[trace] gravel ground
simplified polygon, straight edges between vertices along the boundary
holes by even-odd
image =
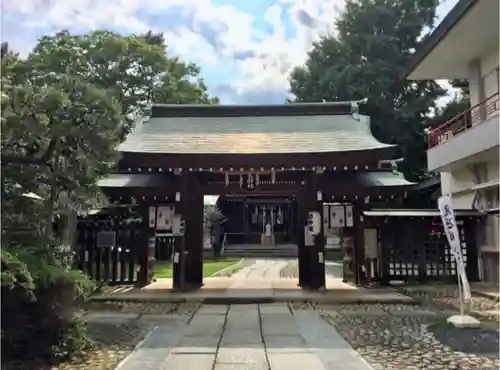
[[[459,370],[491,370],[499,368],[499,332],[497,323],[484,321],[479,329],[457,329],[445,323],[449,312],[427,307],[407,305],[351,305],[333,306],[313,305],[314,309],[319,310],[324,318],[338,329],[340,333],[375,369],[394,370]]]

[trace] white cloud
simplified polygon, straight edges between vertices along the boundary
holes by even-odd
[[[66,0],[14,0],[4,3],[4,11],[16,11],[23,15],[23,27],[48,30],[116,28],[139,32],[154,28],[165,33],[171,49],[183,58],[209,63],[216,63],[218,57],[232,57],[238,53],[249,52],[250,57],[239,62],[242,77],[234,82],[238,89],[275,88],[286,89],[288,73],[293,66],[302,63],[313,39],[323,32],[317,32],[316,28],[325,28],[322,24],[331,24],[335,10],[335,6],[342,5],[344,0],[283,0],[272,6],[261,16],[272,25],[273,31],[267,35],[253,26],[254,18],[250,15],[239,11],[232,5],[215,6],[210,0],[149,0],[146,7],[143,0],[82,0],[78,2],[70,2]],[[174,31],[169,30],[168,19],[164,26],[151,27],[140,14],[145,15],[158,14],[173,7],[194,11],[194,28],[185,27]],[[224,27],[218,34],[220,46],[216,51],[203,35],[201,25],[218,24]],[[288,7],[288,16],[296,32],[295,37],[287,38],[281,16],[284,11],[284,4]],[[304,25],[304,19],[314,20],[314,24]]]
[[[293,67],[304,63],[313,41],[322,36],[333,32],[332,24],[344,6],[345,0],[276,0],[275,4],[270,6],[265,13],[258,16],[270,25],[271,32],[256,28],[254,16],[240,11],[234,5],[216,5],[210,0],[109,0],[82,0],[75,2],[64,0],[7,0],[2,3],[4,13],[15,12],[23,17],[19,25],[27,29],[49,32],[63,28],[85,30],[109,28],[141,32],[151,29],[164,32],[171,51],[183,58],[197,63],[215,65],[219,63],[224,69],[224,60],[234,59],[239,75],[232,81],[219,81],[240,95],[256,99],[259,91],[272,95],[274,100],[281,93],[284,97],[288,88],[288,78]],[[170,17],[176,19],[165,19],[163,24],[157,24],[162,12],[171,11]],[[150,16],[156,16],[156,24],[151,24]],[[177,27],[173,28],[173,22],[177,20]],[[180,24],[179,19],[184,20],[186,24]],[[294,31],[290,35],[290,28]],[[283,16],[287,21],[283,22]]]
[[[254,56],[238,62],[242,71],[241,78],[233,83],[237,92],[242,95],[247,95],[256,90],[263,89],[274,95],[281,90],[284,97],[289,87],[288,78],[293,68],[304,63],[313,42],[323,36],[333,32],[332,24],[344,5],[344,0],[280,0],[279,4],[272,5],[264,15],[264,19],[272,25],[273,32],[258,43],[253,45]],[[291,37],[287,37],[281,16],[285,11],[291,27],[296,33]]]

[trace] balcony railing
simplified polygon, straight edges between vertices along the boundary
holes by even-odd
[[[499,92],[491,96],[480,103],[463,112],[436,128],[429,131],[428,134],[428,141],[429,149],[439,145],[449,140],[453,137],[474,127],[481,124],[499,114]]]

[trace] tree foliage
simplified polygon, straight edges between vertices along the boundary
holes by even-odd
[[[434,81],[404,81],[402,76],[422,41],[421,34],[433,25],[438,0],[347,0],[345,10],[336,23],[337,32],[335,36],[325,37],[314,46],[305,65],[294,70],[291,76],[291,90],[297,102],[311,102],[357,100],[367,98],[374,136],[383,142],[400,145],[401,154],[405,160],[400,168],[409,180],[417,180],[426,174],[426,149],[425,122],[437,99],[446,92]]]
[[[56,357],[70,354],[73,345],[85,343],[70,335],[79,334],[77,325],[72,320],[72,312],[77,298],[91,285],[81,273],[72,270],[73,243],[77,212],[97,205],[104,200],[96,184],[97,180],[110,172],[118,159],[116,148],[133,126],[134,119],[153,101],[157,103],[218,103],[218,99],[209,96],[197,66],[167,56],[164,35],[150,32],[143,35],[122,36],[108,31],[98,31],[82,35],[75,35],[62,31],[53,36],[42,37],[29,55],[23,59],[4,43],[0,47],[1,65],[1,87],[2,233],[2,296],[10,302],[2,309],[2,334],[10,337],[1,342],[4,358],[26,355]]]
[[[62,80],[67,75],[76,76],[97,88],[105,89],[108,96],[119,101],[124,122],[125,134],[129,131],[134,116],[152,102],[177,104],[188,103],[198,103],[205,104],[218,103],[218,99],[209,97],[203,81],[199,76],[199,68],[191,63],[185,63],[176,58],[167,57],[165,53],[166,45],[162,34],[149,33],[142,35],[134,35],[125,37],[109,31],[96,31],[82,35],[73,35],[66,31],[62,31],[53,36],[42,37],[27,60],[23,76],[35,84],[45,86]]]
[[[447,102],[444,106],[438,108],[434,117],[430,118],[428,122],[429,128],[434,128],[443,124],[459,115],[470,108],[470,94],[469,85],[467,80],[453,80],[449,82],[456,91],[451,100]]]

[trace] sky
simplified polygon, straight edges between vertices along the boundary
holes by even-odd
[[[40,36],[54,33],[63,29],[78,33],[99,29],[113,30],[124,34],[145,32],[151,30],[165,34],[170,54],[195,63],[201,67],[201,75],[205,80],[211,94],[219,96],[223,104],[238,104],[283,103],[289,91],[288,78],[293,67],[303,64],[314,41],[334,31],[332,24],[343,8],[345,0],[80,0],[75,2],[68,0],[2,0],[2,41],[7,41],[12,49],[26,56]],[[442,19],[458,0],[443,0],[438,9],[438,22]]]

